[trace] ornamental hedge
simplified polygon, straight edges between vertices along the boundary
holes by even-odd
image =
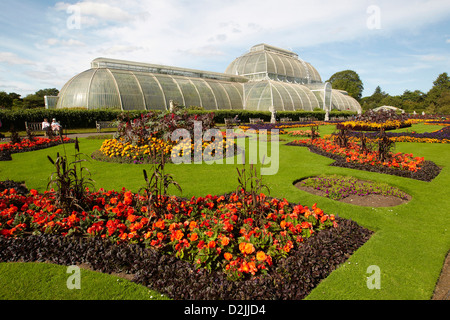
[[[25,121],[32,122],[42,122],[44,118],[50,119],[55,118],[67,129],[84,128],[95,128],[95,121],[111,121],[116,120],[123,111],[110,109],[103,109],[89,110],[81,108],[59,109],[51,109],[37,108],[39,109],[10,110],[0,109],[0,119],[3,124],[0,131],[7,132],[13,124],[16,130],[21,131],[25,131]],[[268,122],[271,117],[271,112],[238,110],[188,110],[188,114],[196,114],[200,115],[213,112],[214,114],[214,121],[217,123],[224,123],[224,118],[232,118],[237,115],[242,122],[249,122],[249,118],[260,118]],[[325,112],[321,111],[281,111],[277,113],[277,118],[291,118],[294,122],[300,117],[314,117],[320,120],[324,120]],[[353,117],[355,113],[344,111],[332,111],[329,116],[336,117]],[[140,110],[126,111],[133,119],[148,111]]]

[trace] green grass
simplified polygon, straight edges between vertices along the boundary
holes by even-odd
[[[0,263],[0,299],[5,300],[121,300],[167,300],[168,298],[158,293],[120,277],[114,276],[80,268],[79,279],[79,286],[72,286],[78,283],[73,280],[77,274],[66,266],[43,263],[32,263]]]
[[[351,219],[375,232],[371,239],[353,254],[346,263],[335,270],[314,289],[306,299],[430,299],[439,276],[446,255],[450,247],[450,215],[448,211],[450,204],[449,190],[450,172],[448,165],[450,154],[450,144],[395,143],[396,151],[412,153],[416,156],[422,156],[443,167],[440,175],[431,182],[426,182],[394,176],[343,168],[329,166],[333,161],[327,158],[311,153],[304,147],[285,146],[285,142],[299,138],[283,135],[280,144],[280,159],[278,174],[263,177],[264,181],[270,188],[270,196],[285,198],[291,202],[310,206],[315,203],[327,213],[333,213],[345,218]],[[412,196],[412,200],[406,204],[395,207],[374,208],[351,205],[307,193],[298,189],[292,184],[294,180],[321,174],[333,174],[353,176],[359,179],[386,183],[401,189]],[[235,190],[237,183],[236,165],[184,164],[180,165],[168,164],[165,169],[171,173],[183,189],[182,196],[189,197],[209,194],[221,194]],[[0,180],[9,179],[26,182],[28,188],[34,188],[41,192],[45,191],[52,167],[46,157],[63,151],[63,145],[47,149],[21,154],[12,154],[13,161],[0,163]],[[142,169],[152,170],[150,165],[130,165],[90,161],[85,163],[96,182],[95,187],[100,188],[119,190],[123,187],[136,192],[144,183]],[[367,268],[373,265],[379,266],[381,273],[381,289],[367,289],[366,280],[371,274],[367,273]],[[80,139],[81,152],[89,154],[100,147],[102,140]],[[434,126],[419,124],[410,129],[418,132],[435,131]],[[335,128],[329,125],[320,127],[321,135],[333,132]],[[73,154],[73,145],[65,145],[69,154]],[[0,295],[8,297],[0,285]],[[174,188],[173,193],[180,195]]]

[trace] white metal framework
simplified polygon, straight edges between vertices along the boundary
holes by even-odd
[[[220,73],[160,65],[105,58],[97,58],[91,62],[91,68],[75,76],[64,85],[57,98],[48,96],[46,107],[51,108],[62,108],[83,107],[91,109],[110,108],[125,110],[169,110],[170,100],[185,106],[200,106],[207,110],[232,109],[241,109],[266,111],[270,109],[290,111],[299,110],[330,109],[348,110],[362,112],[359,103],[345,92],[332,89],[330,83],[323,83],[317,70],[308,63],[300,59],[296,53],[265,44],[260,44],[252,47],[250,51],[237,58],[229,65],[224,73]]]

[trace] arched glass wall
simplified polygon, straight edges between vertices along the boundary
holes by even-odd
[[[254,81],[258,80],[269,79],[280,81],[304,84],[317,83],[321,82],[321,78],[317,70],[308,63],[298,58],[298,55],[293,52],[269,46],[265,44],[253,46],[250,52],[234,60],[227,68],[225,72],[227,74],[244,76]]]
[[[238,82],[229,82],[212,79],[193,78],[171,75],[154,74],[142,72],[99,68],[86,71],[71,79],[61,90],[57,104],[57,108],[83,107],[90,108],[110,108],[126,110],[169,110],[170,100],[180,105],[202,107],[207,110],[230,109],[242,109],[243,84]]]
[[[271,106],[280,111],[312,110],[325,107],[333,109],[361,112],[361,108],[358,102],[344,92],[332,89],[330,85],[322,83],[318,71],[308,63],[298,58],[296,53],[264,44],[260,44],[251,48],[249,52],[234,60],[228,67],[225,73],[219,73],[174,67],[104,58],[98,58],[92,61],[90,69],[75,76],[64,85],[57,98],[52,96],[51,107],[61,108],[84,107],[89,109],[110,108],[122,110],[169,110],[171,100],[180,105],[202,107],[206,110],[237,109],[268,111]]]
[[[268,81],[263,81],[253,82],[245,84],[244,97],[244,109],[249,110],[269,111],[269,108],[273,106],[276,111],[295,111],[302,110],[311,111],[315,108],[320,107],[320,103],[316,96],[306,87],[302,85],[279,82],[270,80]]]

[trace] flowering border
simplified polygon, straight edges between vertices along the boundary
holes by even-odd
[[[47,148],[59,145],[65,143],[73,143],[75,140],[64,136],[62,142],[60,137],[52,138],[54,139],[38,137],[40,138],[35,138],[31,141],[28,139],[24,139],[19,143],[14,144],[10,143],[0,144],[0,153],[19,153],[33,151]],[[2,160],[2,157],[0,157],[0,160]]]
[[[394,166],[380,165],[370,161],[366,162],[367,158],[363,162],[357,161],[359,156],[354,159],[354,160],[346,154],[345,148],[342,148],[344,153],[327,151],[315,145],[311,145],[310,140],[296,140],[286,144],[290,146],[299,146],[308,147],[309,151],[335,160],[336,161],[330,165],[341,167],[366,171],[375,172],[392,175],[424,181],[431,181],[440,173],[441,169],[433,162],[421,158],[420,167],[416,166],[416,170],[405,170]]]

